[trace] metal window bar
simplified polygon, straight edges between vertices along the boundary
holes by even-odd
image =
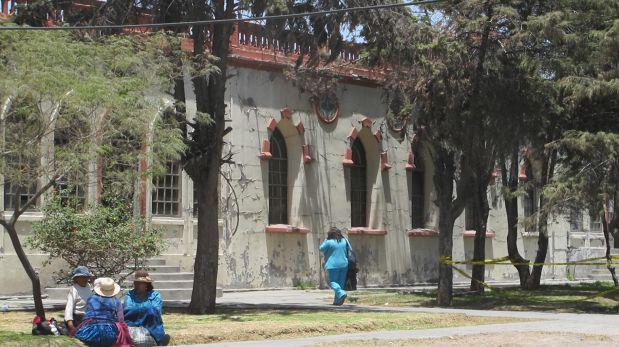
[[[589,225],[591,233],[592,232],[601,232],[603,231],[602,224],[602,220],[600,216],[596,216],[592,215],[591,217],[590,215],[590,221]]]
[[[368,192],[367,185],[367,161],[365,149],[359,138],[358,138],[353,142],[352,149],[352,154],[353,164],[350,168],[351,190],[351,227],[367,227],[367,196]]]
[[[86,203],[86,192],[85,188],[83,184],[70,184],[66,177],[56,182],[56,187],[60,195],[61,203],[64,206],[72,206],[78,209],[83,209]]]
[[[424,175],[422,171],[414,170],[411,176],[412,182],[411,189],[412,187],[411,198],[411,222],[413,228],[424,228]]]
[[[288,224],[288,169],[287,150],[285,140],[279,129],[276,128],[271,136],[270,143],[270,149],[272,156],[269,161],[268,175],[269,197],[269,213],[268,220],[269,224]]]
[[[154,180],[154,186],[152,194],[152,214],[159,216],[173,216],[175,217],[180,215],[181,195],[181,186],[180,182],[181,180],[180,167],[179,163],[174,162],[170,162],[166,164],[167,167],[166,172],[163,176],[159,177]]]
[[[19,186],[9,181],[5,181],[4,188],[4,209],[8,211],[14,210],[16,205],[15,194]],[[18,198],[20,202],[20,206],[25,205],[29,199],[35,195],[37,191],[37,185],[35,181],[34,183],[29,186],[22,186],[19,193]],[[35,204],[31,205],[27,210],[35,210],[37,205],[35,201]]]
[[[573,232],[579,232],[583,231],[583,216],[581,211],[575,210],[571,210],[570,213],[570,231]]]

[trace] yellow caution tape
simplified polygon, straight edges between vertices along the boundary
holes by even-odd
[[[486,288],[493,290],[496,290],[492,286],[485,282],[474,278],[463,270],[454,265],[502,265],[515,266],[519,265],[534,266],[584,265],[595,266],[605,266],[609,268],[613,266],[613,261],[619,261],[619,256],[611,256],[610,259],[603,257],[588,258],[576,261],[566,262],[539,263],[531,262],[527,262],[515,263],[510,261],[509,257],[503,257],[494,259],[459,261],[455,261],[448,257],[443,256],[439,258],[439,262],[451,266],[453,270],[465,277],[482,285]],[[587,297],[582,300],[588,300],[605,296],[611,293],[619,292],[619,286]],[[599,262],[603,260],[605,262]]]

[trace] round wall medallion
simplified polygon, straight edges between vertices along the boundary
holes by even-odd
[[[312,97],[311,102],[318,117],[321,121],[328,124],[332,123],[338,119],[339,113],[339,104],[336,97],[331,95],[323,95],[319,97]]]

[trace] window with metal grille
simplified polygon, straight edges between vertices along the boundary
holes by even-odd
[[[197,190],[195,182],[194,181],[193,190],[193,217],[196,217],[197,219],[198,213],[198,203]]]
[[[525,163],[525,169],[527,180],[525,188],[525,192],[523,198],[523,204],[524,216],[528,218],[533,217],[536,213],[538,209],[537,201],[536,196],[536,191],[534,183],[534,179],[532,167],[527,160]],[[525,231],[529,232],[533,232],[537,231],[537,226],[535,221],[528,221],[525,225]]]
[[[162,176],[155,178],[153,184],[154,184],[152,196],[152,214],[160,216],[180,216],[181,206],[181,172],[179,163],[175,162],[168,162],[166,165],[166,173]]]
[[[60,196],[62,206],[69,206],[78,209],[83,209],[86,202],[86,192],[87,172],[82,172],[78,169],[74,169],[64,175],[63,177],[56,181],[55,187]],[[80,124],[72,127],[59,127],[54,130],[54,148],[56,156],[65,149],[63,148],[71,143],[69,139],[84,135],[87,131],[87,124]],[[56,165],[56,160],[54,160],[53,165]]]
[[[592,214],[591,216],[590,214],[590,222],[589,224],[591,233],[592,232],[603,232],[602,219],[598,214],[597,216]]]
[[[570,231],[573,232],[579,232],[583,231],[583,216],[581,211],[574,209],[573,208],[570,212]]]
[[[358,138],[353,142],[352,149],[352,154],[353,164],[350,168],[351,192],[351,227],[367,227],[367,161],[365,149],[359,138]]]
[[[35,195],[37,191],[37,186],[36,182],[28,186],[20,186],[11,182],[6,179],[4,186],[4,209],[8,211],[9,210],[14,210],[16,206],[16,197],[19,201],[20,205],[21,206],[25,205],[29,199]],[[36,201],[33,205],[29,206],[28,210],[36,210]],[[19,192],[17,198],[15,194],[19,188]]]
[[[413,169],[411,176],[411,220],[412,228],[423,228],[424,226],[424,178],[424,173],[421,161],[417,154],[415,157],[415,169]]]
[[[287,151],[285,139],[277,127],[273,132],[270,139],[270,151],[272,155],[269,161],[268,175],[269,195],[269,215],[268,220],[269,224],[288,224],[288,170]]]

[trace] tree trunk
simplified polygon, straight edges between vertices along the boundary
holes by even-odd
[[[454,184],[455,169],[453,153],[438,147],[435,162],[435,169],[434,178],[436,190],[438,195],[437,200],[439,211],[439,235],[438,239],[439,265],[439,277],[437,297],[437,302],[439,306],[451,306],[453,295],[453,271],[450,264],[445,263],[446,260],[451,260],[452,256],[453,242],[453,227],[455,219],[452,214],[453,200],[452,200]]]
[[[473,206],[473,224],[475,228],[474,251],[473,261],[485,261],[485,243],[486,239],[487,223],[489,212],[489,205],[487,196],[488,178],[488,173],[477,172],[476,192],[473,197],[473,203],[468,206]],[[470,286],[471,291],[475,291],[480,293],[484,293],[485,271],[485,264],[479,264],[479,265],[473,264],[472,278]]]
[[[610,238],[610,234],[608,224],[606,218],[602,218],[602,223],[605,240],[606,248],[606,254],[605,254],[607,261],[607,268],[610,273],[615,287],[619,286],[619,281],[617,278],[614,265],[613,266],[611,251]]]
[[[36,315],[42,318],[41,319],[45,320],[45,312],[42,300],[42,294],[39,276],[32,266],[24,250],[20,241],[14,224],[6,223],[3,220],[2,224],[9,235],[14,249],[23,267],[31,282]]]
[[[198,211],[198,242],[194,267],[194,283],[189,311],[194,314],[215,313],[217,277],[219,258],[219,228],[220,172],[225,124],[225,99],[227,68],[227,62],[232,24],[220,24],[213,27],[210,49],[211,54],[219,58],[216,64],[220,71],[216,74],[194,77],[193,82],[196,98],[197,111],[211,116],[213,123],[197,121],[193,134],[193,141],[198,150],[193,153],[187,166],[190,177],[197,183]],[[194,27],[194,61],[201,66],[208,63],[204,55],[207,41],[206,26]],[[228,0],[215,2],[213,6],[215,19],[232,18],[235,2]]]
[[[510,163],[509,176],[507,171],[506,160],[503,156],[501,159],[501,171],[502,185],[504,190],[503,194],[508,226],[507,224],[508,231],[507,238],[508,256],[511,262],[515,267],[518,272],[520,285],[521,288],[525,288],[526,283],[530,275],[529,261],[523,258],[519,252],[517,243],[518,235],[518,208],[516,192],[518,188],[518,151],[516,148],[511,155]]]
[[[526,283],[526,289],[536,289],[540,287],[543,264],[545,262],[547,254],[549,241],[548,230],[548,207],[546,206],[547,202],[542,189],[549,183],[552,177],[554,169],[554,164],[557,153],[555,152],[543,155],[542,171],[540,179],[539,209],[538,230],[538,248],[536,253],[535,262],[530,275]]]

